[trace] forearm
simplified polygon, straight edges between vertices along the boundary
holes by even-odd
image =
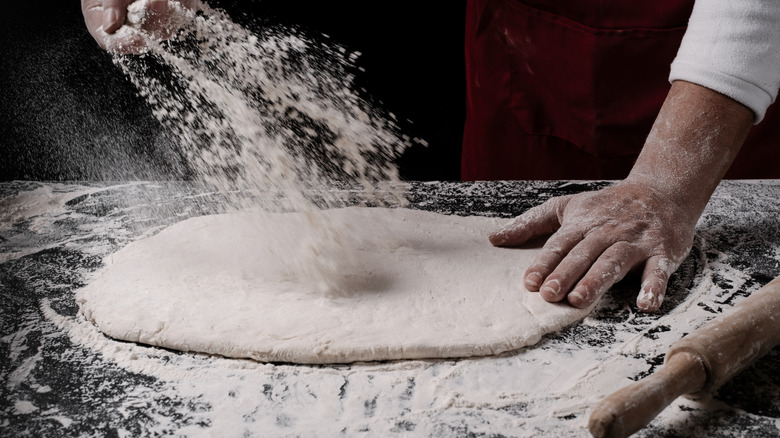
[[[682,81],[675,81],[659,114],[643,149],[626,182],[642,184],[656,190],[675,204],[684,208],[695,223],[716,187],[727,171],[740,149],[754,120],[754,113],[745,106],[730,98],[702,86]]]
[[[530,291],[539,291],[547,301],[567,301],[573,305],[582,308],[590,305],[610,287],[635,267],[643,266],[641,290],[637,298],[637,307],[644,311],[657,311],[662,303],[669,278],[690,250],[695,225],[715,188],[736,156],[754,120],[754,114],[750,109],[725,96],[699,85],[678,81],[673,85],[641,154],[627,179],[603,190],[553,199],[527,212],[490,237],[493,243],[502,246],[521,245],[533,237],[554,232],[525,274],[524,285]]]
[[[780,2],[773,0],[734,1],[730,0],[696,0],[686,33],[670,71],[670,81],[681,80],[696,83],[735,99],[753,110],[755,122],[761,121],[769,105],[776,99],[780,85],[780,37]]]

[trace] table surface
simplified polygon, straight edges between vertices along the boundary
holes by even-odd
[[[282,436],[587,436],[586,421],[594,404],[609,393],[660,368],[667,347],[780,274],[780,182],[764,181],[722,182],[698,224],[694,249],[671,280],[669,294],[659,314],[638,314],[634,302],[639,281],[634,277],[617,285],[584,321],[543,338],[537,345],[494,357],[448,360],[402,361],[331,366],[269,364],[173,351],[111,340],[101,334],[79,314],[73,292],[90,281],[105,257],[129,243],[189,217],[224,211],[221,196],[194,184],[181,182],[93,183],[0,182],[0,436],[142,436],[157,435]],[[780,357],[777,348],[705,400],[678,399],[637,436],[777,436],[780,432]],[[512,217],[551,197],[604,187],[605,182],[492,182],[488,183],[411,183],[404,187],[410,207],[450,214]],[[344,204],[352,203],[354,191],[343,189]]]

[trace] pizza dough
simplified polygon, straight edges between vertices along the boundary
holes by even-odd
[[[450,216],[414,210],[355,207],[323,211],[323,218],[346,227],[329,237],[348,258],[311,248],[306,216],[295,213],[247,213],[199,217],[180,222],[145,240],[134,242],[106,259],[97,279],[76,293],[83,314],[103,332],[113,338],[174,349],[265,361],[315,364],[400,359],[462,357],[498,354],[536,343],[543,335],[582,319],[590,311],[544,302],[537,293],[529,293],[522,287],[521,276],[537,250],[496,248],[489,244],[487,234],[503,224],[496,218]],[[340,260],[328,283],[339,293],[322,294],[321,285],[307,280],[295,264],[302,257],[306,265],[312,264],[311,256]]]

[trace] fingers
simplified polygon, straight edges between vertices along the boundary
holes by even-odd
[[[135,38],[133,42],[125,45],[120,51],[120,53],[131,53],[138,54],[149,51],[153,41],[158,41],[167,40],[173,37],[180,28],[181,24],[174,15],[182,13],[182,8],[191,10],[194,5],[194,1],[176,1],[176,6],[172,7],[169,0],[148,0],[145,4],[144,14],[140,17],[135,17],[137,21],[131,23],[132,27],[137,29],[136,34],[145,36],[145,38]]]
[[[103,0],[103,6],[102,27],[105,32],[109,34],[112,34],[124,24],[126,18],[128,1],[126,0]]]
[[[549,238],[540,252],[526,271],[524,275],[524,285],[528,291],[540,291],[547,301],[556,302],[561,300],[572,284],[562,283],[560,276],[549,278],[550,274],[554,272],[560,264],[583,239],[582,233],[561,230]],[[584,264],[580,262],[581,268],[585,268]],[[568,256],[569,260],[574,259]]]
[[[631,184],[618,184],[601,190],[551,200],[530,210],[490,237],[492,244],[500,246],[520,245],[537,236],[554,232],[525,273],[523,281],[526,289],[533,292],[537,290],[546,301],[557,302],[566,300],[572,305],[580,308],[589,307],[614,284],[622,279],[632,268],[644,264],[643,281],[637,304],[641,311],[656,311],[662,303],[669,278],[687,253],[684,246],[692,241],[695,223],[665,198],[642,186]]]
[[[127,13],[127,4],[133,0],[82,0],[82,11],[87,29],[102,49],[123,53],[138,53],[138,47],[143,46],[143,38],[139,35],[124,35],[117,38],[116,31],[124,24]]]
[[[673,263],[670,259],[658,256],[655,256],[648,259],[645,265],[642,276],[642,283],[639,294],[637,298],[637,305],[640,310],[647,312],[654,312],[658,310],[663,302],[669,278],[679,265],[678,263]]]
[[[573,306],[579,308],[585,308],[591,305],[616,283],[623,279],[628,272],[644,260],[645,256],[644,252],[628,242],[617,242],[604,251],[592,265],[587,272],[567,296],[568,302]]]
[[[169,38],[174,29],[169,29],[168,16],[168,0],[149,0],[146,6],[146,12],[143,24],[143,29],[148,32],[156,38],[163,39]]]
[[[556,231],[560,226],[560,212],[564,209],[570,198],[569,196],[565,196],[551,199],[540,205],[532,208],[516,218],[500,230],[490,235],[489,239],[492,244],[496,246],[514,246],[521,245],[534,237],[550,234]]]
[[[82,0],[82,12],[88,29],[91,35],[103,49],[120,54],[140,54],[149,51],[149,41],[154,40],[163,40],[169,38],[179,29],[171,18],[172,11],[169,4],[169,0],[149,0],[144,4],[145,12],[141,18],[131,16],[133,23],[128,23],[128,7],[135,0]],[[194,0],[176,0],[177,4],[182,6],[186,9],[192,9],[203,4]],[[127,32],[117,32],[122,26],[129,24]]]
[[[89,32],[101,47],[105,49],[105,44],[99,29],[101,28],[103,19],[103,9],[100,0],[82,0],[81,5],[85,23]]]

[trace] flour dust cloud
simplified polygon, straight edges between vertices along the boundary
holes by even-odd
[[[309,230],[304,230],[293,270],[303,277],[320,283],[323,290],[338,288],[330,279],[350,257],[340,249],[339,241],[349,237],[342,224],[331,223],[318,213],[319,208],[335,206],[340,200],[326,189],[345,182],[368,203],[381,205],[400,202],[399,195],[388,189],[399,179],[393,161],[409,141],[399,135],[395,123],[384,117],[353,89],[354,62],[358,55],[333,44],[309,39],[297,31],[276,27],[264,28],[255,33],[233,22],[228,15],[201,2],[192,9],[186,9],[176,2],[169,2],[169,28],[181,28],[171,39],[160,41],[141,31],[145,16],[144,1],[137,1],[129,6],[127,24],[118,32],[141,32],[151,52],[143,56],[115,56],[114,61],[126,74],[151,106],[154,114],[178,141],[181,155],[185,157],[190,172],[216,190],[226,193],[245,192],[265,194],[263,209],[269,209],[267,194],[276,194],[282,209],[302,212],[308,219]],[[248,209],[245,197],[235,197],[233,208]],[[279,236],[279,247],[289,247],[288,236]]]

